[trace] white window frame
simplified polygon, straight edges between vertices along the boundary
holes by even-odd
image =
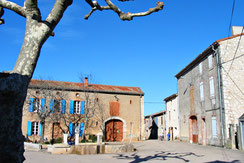
[[[31,127],[31,135],[38,135],[39,131],[39,122],[33,121],[35,122],[30,123],[32,124]]]
[[[199,65],[199,73],[202,74],[202,62],[200,62]]]
[[[204,87],[203,82],[200,82],[200,101],[204,101]]]
[[[81,101],[74,101],[74,114],[80,114],[81,108]]]
[[[212,54],[208,56],[208,61],[209,69],[212,69],[213,67],[213,59]]]
[[[213,76],[209,78],[209,84],[210,94],[210,98],[213,98],[215,95],[214,84],[214,80]]]
[[[34,98],[33,105],[33,112],[36,112],[41,109],[41,99],[37,98]],[[37,103],[37,101],[38,101],[38,102]]]

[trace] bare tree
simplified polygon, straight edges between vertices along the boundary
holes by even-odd
[[[44,139],[44,133],[46,124],[46,120],[50,117],[51,117],[55,114],[63,114],[63,108],[65,107],[65,103],[62,103],[62,99],[63,100],[67,99],[67,93],[61,88],[60,87],[58,92],[55,88],[55,87],[48,82],[44,80],[36,80],[37,83],[29,86],[29,90],[27,94],[26,103],[26,105],[32,106],[30,107],[25,107],[29,112],[33,112],[37,114],[40,121],[41,127],[41,135],[40,142],[43,143]],[[25,112],[23,113],[26,113],[26,109]],[[32,110],[29,109],[32,108]]]
[[[40,53],[42,47],[44,43],[49,37],[54,35],[53,31],[63,16],[64,13],[68,7],[72,4],[73,0],[56,0],[55,4],[46,19],[42,19],[42,13],[38,7],[38,0],[25,0],[24,7],[18,4],[7,0],[0,0],[0,24],[4,24],[3,14],[5,9],[10,10],[23,17],[26,18],[26,26],[24,39],[17,61],[12,71],[0,73],[0,123],[0,156],[0,162],[24,162],[24,140],[21,129],[22,115],[22,109],[26,97],[28,85],[33,75]],[[121,10],[109,0],[104,0],[107,6],[101,6],[95,1],[85,0],[91,7],[91,11],[85,17],[87,20],[95,10],[111,10],[118,14],[121,20],[131,20],[135,17],[148,15],[163,9],[164,4],[161,2],[157,3],[156,7],[152,8],[145,12],[137,13],[131,13],[129,12],[125,13]],[[122,1],[126,0],[119,0]]]

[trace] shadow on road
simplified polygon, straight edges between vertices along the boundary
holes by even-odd
[[[229,162],[227,161],[228,162],[224,161],[215,160],[217,161],[205,162],[206,163],[242,163],[238,160],[234,160]]]
[[[189,162],[191,161],[185,158],[185,157],[189,156],[202,157],[205,155],[196,155],[196,154],[191,152],[183,153],[164,152],[162,152],[164,151],[160,152],[151,156],[148,156],[142,157],[138,155],[136,154],[138,153],[134,153],[130,155],[119,154],[115,156],[114,157],[118,159],[124,159],[131,160],[131,162],[129,163],[138,163],[155,159],[156,160],[161,160],[176,159],[183,160],[185,162]]]

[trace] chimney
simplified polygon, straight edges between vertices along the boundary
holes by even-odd
[[[85,77],[84,84],[84,86],[88,86],[88,77]]]
[[[243,30],[244,27],[242,26],[232,26],[231,30],[232,34],[232,36],[235,35],[239,34],[244,33],[244,28]]]

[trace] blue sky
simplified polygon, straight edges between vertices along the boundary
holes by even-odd
[[[50,37],[43,46],[41,53],[33,78],[40,78],[65,81],[80,82],[79,78],[80,74],[92,74],[95,78],[97,84],[128,86],[133,86],[140,87],[145,93],[145,115],[163,110],[165,106],[163,99],[177,92],[177,81],[174,76],[199,54],[215,41],[228,36],[228,32],[233,2],[232,0],[189,0],[185,1],[179,0],[164,0],[165,6],[164,10],[146,17],[136,18],[132,21],[121,21],[116,14],[110,11],[96,11],[87,21],[82,18],[88,13],[90,8],[85,2],[81,1],[75,0],[72,6],[69,7],[60,23],[55,29],[55,37]],[[10,11],[5,10],[4,18],[6,23],[0,26],[0,71],[12,70],[21,47],[24,36],[25,19]],[[120,8],[127,12],[137,12],[146,10],[150,7],[155,7],[156,0],[135,0],[133,1],[124,3],[114,1]],[[244,0],[236,0],[235,10],[233,18],[232,25],[240,26],[244,26],[244,12],[243,8],[244,4]],[[44,19],[51,9],[54,0],[41,0],[39,5],[43,14]]]

